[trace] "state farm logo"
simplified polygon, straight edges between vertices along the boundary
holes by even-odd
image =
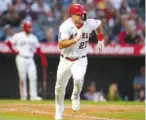
[[[146,46],[143,46],[140,51],[141,56],[142,55],[145,55],[146,51],[144,50],[146,50]]]
[[[0,44],[0,52],[5,53],[6,53],[10,52],[9,48],[5,45],[7,44],[1,43]]]
[[[103,51],[100,52],[100,54],[113,54],[126,55],[133,55],[134,53],[134,47],[128,46],[122,46],[118,45],[112,46],[113,45],[109,45],[105,47]]]
[[[60,51],[59,47],[55,44],[41,44],[41,48],[44,53],[50,53],[55,54],[60,52]]]

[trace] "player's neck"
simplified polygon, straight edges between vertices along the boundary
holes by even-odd
[[[71,18],[74,25],[79,29],[83,26],[83,24],[77,23],[74,21],[75,20]]]
[[[30,32],[24,32],[28,37],[30,34]]]
[[[79,29],[84,25],[82,24],[76,24],[76,27]]]

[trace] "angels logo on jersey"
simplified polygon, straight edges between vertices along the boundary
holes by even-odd
[[[87,39],[90,38],[91,34],[92,33],[82,33],[82,37],[83,39]]]
[[[87,39],[90,38],[91,34],[92,33],[82,33],[82,37],[83,39]],[[78,34],[76,33],[73,35],[72,33],[69,39],[75,38],[74,37]]]

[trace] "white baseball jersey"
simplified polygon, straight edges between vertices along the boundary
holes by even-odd
[[[68,48],[61,49],[61,54],[62,54],[68,57],[74,58],[83,56],[87,54],[88,50],[88,48],[89,38],[92,31],[97,29],[100,26],[101,22],[100,20],[94,19],[87,19],[84,23],[82,27],[80,29],[82,29],[82,35],[81,40],[80,40],[76,43],[71,46],[67,47]],[[74,23],[73,23],[71,18],[68,19],[62,23],[59,29],[59,41],[61,40],[70,39],[74,37],[77,33],[79,29],[77,28]]]
[[[34,51],[35,53],[36,48],[40,46],[39,43],[38,38],[34,35],[32,34],[26,35],[25,32],[19,32],[21,33],[16,33],[10,40],[11,43],[14,44],[15,48],[19,53],[19,55],[26,57],[33,57],[34,55]]]

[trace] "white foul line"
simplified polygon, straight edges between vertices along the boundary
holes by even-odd
[[[63,114],[64,116],[76,118],[84,118],[90,120],[118,120],[120,119],[106,118],[102,118],[90,116],[84,115],[75,115],[67,114]],[[49,115],[47,114],[54,115],[54,113],[53,112],[49,112],[36,110],[35,111],[33,110],[34,111],[28,110],[22,110],[21,108],[21,112],[25,112],[34,113],[39,113]],[[0,109],[0,111],[6,110],[7,111],[20,111],[20,109],[12,108],[2,108],[4,109]]]

